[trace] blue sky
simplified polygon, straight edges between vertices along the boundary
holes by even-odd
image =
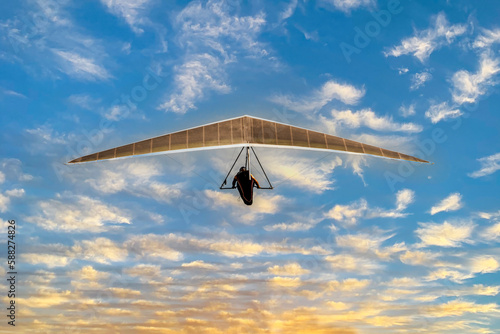
[[[496,1],[381,1],[371,0],[213,1],[103,0],[99,1],[39,0],[0,5],[0,101],[1,107],[0,220],[5,231],[8,219],[17,221],[18,271],[18,323],[27,331],[76,331],[136,333],[270,333],[494,333],[499,331],[500,209],[498,202],[500,158],[498,74],[500,70],[500,7]],[[254,206],[246,207],[235,192],[217,190],[238,151],[234,149],[164,155],[68,166],[63,163],[86,154],[199,125],[247,114],[320,131],[417,156],[435,163],[428,165],[338,153],[261,148],[257,151],[276,189],[256,192]],[[3,322],[0,332],[9,331]]]

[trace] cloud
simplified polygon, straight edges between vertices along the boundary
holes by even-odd
[[[274,275],[285,276],[299,276],[304,275],[310,273],[310,271],[301,267],[299,263],[295,262],[291,262],[282,266],[276,265],[269,267],[267,271],[272,274]]]
[[[319,110],[332,101],[337,100],[349,105],[357,104],[365,94],[364,88],[357,88],[352,85],[338,82],[334,80],[329,80],[319,89],[317,89],[305,96],[298,98],[288,95],[273,95],[269,100],[288,109],[303,113],[311,113]]]
[[[469,177],[476,178],[483,177],[494,173],[498,170],[500,169],[500,153],[496,153],[496,154],[478,159],[482,167],[478,170],[468,174]]]
[[[414,250],[409,250],[404,253],[400,255],[400,261],[406,264],[411,265],[415,265],[430,266],[434,264],[439,254],[426,251]]]
[[[492,58],[487,52],[481,56],[479,67],[479,70],[475,73],[471,73],[465,70],[461,70],[455,73],[451,79],[453,87],[452,92],[453,101],[459,104],[470,103],[475,103],[479,97],[487,93],[488,86],[489,87],[497,84],[496,80],[494,80],[495,76],[500,72],[500,58]]]
[[[459,210],[464,205],[461,201],[463,196],[459,193],[452,193],[447,197],[440,201],[437,205],[433,206],[430,210],[430,214],[433,215],[440,212],[446,212]]]
[[[134,290],[126,288],[111,287],[107,289],[112,295],[114,297],[122,299],[134,299],[134,300],[140,296],[141,296],[141,292],[137,290]]]
[[[320,5],[327,7],[333,6],[337,10],[347,13],[349,13],[353,10],[359,9],[363,7],[371,8],[375,6],[375,0],[320,0]]]
[[[340,254],[336,255],[326,256],[325,259],[334,270],[338,270],[350,272],[354,272],[358,273],[362,275],[368,275],[372,274],[381,268],[381,265],[374,261],[367,258],[362,258],[358,256],[354,256],[349,254]]]
[[[434,125],[442,120],[459,117],[464,114],[457,108],[448,106],[448,102],[443,102],[443,103],[431,105],[429,109],[425,113],[425,117],[430,119]]]
[[[60,232],[85,232],[98,233],[115,229],[123,224],[131,224],[131,218],[129,214],[118,208],[104,203],[96,199],[80,195],[65,194],[56,196],[57,199],[43,200],[37,203],[36,214],[26,218],[26,221],[37,225],[47,230],[56,230]]]
[[[399,218],[407,216],[408,213],[403,212],[414,200],[414,192],[409,189],[402,189],[396,195],[396,208],[391,210],[381,209],[383,208],[370,208],[366,200],[365,199],[361,199],[348,205],[344,205],[336,204],[332,209],[327,212],[325,216],[332,219],[349,224],[355,224],[361,218],[369,219],[382,217],[387,218]]]
[[[136,34],[140,34],[143,33],[143,29],[137,27],[145,23],[145,10],[148,4],[149,0],[100,0],[108,9],[111,13],[119,17],[122,17]]]
[[[99,99],[94,98],[89,95],[85,94],[72,94],[67,99],[69,103],[79,106],[81,108],[88,110],[92,110],[97,109],[97,105],[102,101]]]
[[[251,207],[244,206],[238,195],[211,190],[205,190],[203,194],[210,200],[213,201],[213,205],[209,206],[214,209],[222,207],[230,207],[234,209],[232,211],[234,215],[237,215],[240,220],[245,223],[254,223],[259,220],[262,219],[263,215],[272,215],[278,213],[281,206],[286,200],[282,195],[274,195],[274,196],[255,194],[253,203]]]
[[[399,112],[401,116],[406,117],[412,116],[416,114],[415,108],[415,104],[410,104],[409,106],[403,105],[399,108]]]
[[[277,286],[290,288],[294,288],[298,287],[302,285],[302,283],[299,277],[292,278],[290,277],[282,277],[279,276],[269,279],[269,283],[272,285]]]
[[[500,43],[500,29],[496,28],[498,29],[493,30],[483,29],[481,35],[477,37],[473,44],[474,49],[475,48],[490,48],[493,44]]]
[[[412,54],[422,62],[428,59],[433,51],[445,45],[449,45],[454,41],[456,37],[463,35],[466,31],[466,25],[450,25],[443,13],[439,13],[435,18],[433,27],[420,31],[416,32],[415,36],[403,39],[400,45],[396,46],[384,53],[386,57],[391,56],[398,57],[402,55]]]
[[[24,189],[12,189],[4,192],[4,194],[0,193],[0,212],[6,212],[8,209],[10,204],[11,198],[18,198],[23,197],[25,193]]]
[[[180,267],[187,268],[208,269],[216,269],[216,266],[212,264],[204,262],[203,260],[197,260],[187,263],[183,263]]]
[[[117,262],[124,261],[128,255],[128,251],[113,241],[107,238],[101,237],[91,240],[85,240],[77,241],[71,248],[71,252],[73,252],[74,256],[88,261],[92,261],[97,263],[108,264],[111,262]]]
[[[421,246],[424,247],[429,246],[452,247],[458,247],[465,243],[473,243],[473,240],[470,238],[475,227],[475,225],[471,222],[465,222],[449,223],[445,221],[443,224],[427,223],[419,223],[420,228],[415,231],[416,235],[421,239]]]
[[[158,109],[163,109],[167,111],[172,111],[176,113],[183,114],[190,109],[196,109],[195,104],[198,100],[202,99],[207,92],[212,91],[223,94],[230,92],[230,88],[225,82],[224,78],[225,74],[222,70],[220,60],[206,53],[193,56],[182,65],[176,69],[177,73],[175,77],[176,92],[170,95],[169,100],[160,105]]]
[[[19,17],[15,16],[1,23],[0,28],[1,34],[9,37],[4,40],[10,44],[6,50],[10,51],[9,58],[21,64],[28,73],[43,76],[47,76],[53,79],[60,79],[60,72],[81,81],[89,81],[106,80],[112,77],[103,64],[107,57],[102,42],[82,32],[85,30],[76,25],[71,15],[66,8],[68,1],[52,1],[39,0],[30,2],[32,6]]]
[[[352,128],[356,129],[362,127],[366,127],[378,131],[407,132],[411,133],[422,132],[422,126],[414,123],[398,123],[393,121],[392,116],[379,116],[370,109],[363,109],[358,111],[346,110],[335,110],[335,109],[331,111],[331,118],[326,120],[331,122],[334,129],[345,128]]]
[[[412,76],[411,79],[412,85],[411,83],[410,90],[414,90],[418,89],[423,86],[428,81],[432,79],[432,74],[431,74],[428,72],[420,72],[422,73],[417,73]]]
[[[480,256],[472,258],[470,262],[470,264],[471,272],[476,273],[492,273],[497,271],[500,269],[500,265],[496,258],[492,256],[486,255],[482,256]]]
[[[182,58],[182,63],[174,68],[174,89],[157,109],[183,114],[189,110],[196,108],[196,103],[203,99],[210,92],[225,94],[232,91],[226,79],[226,70],[229,64],[238,62],[240,57],[244,57],[256,59],[267,57],[268,53],[257,38],[266,22],[264,14],[260,13],[253,16],[240,16],[231,14],[235,7],[223,2],[212,1],[202,2],[194,1],[187,5],[174,19],[174,27],[178,30],[177,39],[179,46],[186,52]]]
[[[329,159],[315,152],[313,154],[291,150],[285,150],[278,152],[270,150],[265,152],[261,157],[261,161],[265,161],[266,168],[275,186],[293,186],[298,187],[306,191],[319,194],[325,191],[334,189],[335,180],[332,177],[334,170],[342,165],[342,159],[337,156],[329,157]]]
[[[107,168],[100,167],[96,175],[95,168],[89,167],[91,169],[81,170],[85,174],[90,173],[94,177],[87,178],[86,175],[78,175],[74,174],[74,181],[80,183],[82,178],[85,178],[84,182],[88,184],[93,188],[104,194],[112,194],[124,191],[135,196],[151,198],[157,201],[167,203],[171,203],[182,196],[182,189],[185,183],[168,184],[161,182],[156,179],[164,173],[163,166],[157,161],[150,161],[145,162],[137,161],[125,162],[111,165]]]
[[[156,277],[160,276],[161,272],[161,268],[159,265],[139,264],[132,267],[126,268],[122,271],[126,274],[130,276],[137,277],[148,277],[146,278]]]
[[[77,53],[73,52],[58,50],[54,50],[53,52],[60,57],[62,61],[60,62],[61,70],[65,73],[76,78],[84,80],[105,80],[110,78],[111,76],[105,68],[98,64],[97,65],[95,60],[91,58],[87,58]]]
[[[12,96],[20,98],[26,99],[28,98],[24,95],[18,92],[11,90],[3,89],[2,92],[2,94],[10,96]]]
[[[460,300],[453,300],[443,304],[429,306],[425,307],[424,312],[428,314],[433,317],[440,317],[461,316],[466,313],[471,313],[475,314],[480,313],[498,313],[498,305],[494,303],[486,304],[477,304],[473,302],[464,301]]]
[[[292,214],[292,219],[293,219],[291,223],[287,222],[280,223],[276,224],[270,224],[263,227],[267,231],[275,231],[277,230],[293,232],[300,231],[305,231],[311,229],[324,219],[322,216],[317,218],[313,215],[305,216],[294,214]]]
[[[25,253],[21,255],[21,259],[27,263],[35,265],[38,264],[45,264],[48,268],[59,267],[63,267],[68,265],[73,259],[72,254],[64,255],[58,255],[39,253]]]

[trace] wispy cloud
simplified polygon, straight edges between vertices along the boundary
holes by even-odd
[[[493,30],[483,29],[482,34],[476,38],[476,39],[473,44],[473,47],[478,48],[490,48],[493,44],[500,43],[500,29],[496,28],[498,29]]]
[[[103,64],[107,56],[101,41],[86,34],[81,27],[77,26],[68,12],[64,1],[53,1],[39,0],[34,2],[35,6],[33,11],[28,11],[21,16],[10,19],[0,24],[0,28],[8,37],[12,58],[21,63],[28,72],[33,72],[41,76],[50,76],[54,78],[60,78],[61,73],[78,80],[85,81],[107,80],[112,77]],[[31,57],[34,53],[38,57]]]
[[[337,10],[347,13],[349,13],[354,10],[365,7],[370,8],[374,7],[376,2],[373,0],[319,0],[319,4],[327,8],[332,7]]]
[[[366,127],[378,131],[405,132],[414,133],[422,131],[422,126],[414,123],[401,123],[395,122],[391,116],[378,116],[375,112],[370,109],[363,109],[358,111],[346,110],[334,110],[331,111],[331,119],[325,117],[324,121],[332,123],[328,124],[335,129],[349,127],[347,128],[356,129],[362,127]]]
[[[482,177],[493,174],[494,173],[498,170],[500,169],[500,153],[496,153],[496,154],[478,159],[481,165],[480,169],[469,174],[468,175],[473,178],[477,178]]]
[[[452,193],[447,197],[442,200],[437,204],[430,209],[430,214],[433,215],[440,212],[446,212],[459,210],[463,206],[462,199],[462,195],[459,193]]]
[[[399,108],[399,112],[401,116],[406,117],[412,116],[416,114],[415,107],[416,105],[413,103],[409,105],[403,105]]]
[[[184,53],[182,64],[176,66],[174,70],[174,86],[173,90],[158,108],[167,111],[183,113],[196,108],[196,103],[203,99],[210,91],[222,94],[229,92],[231,88],[226,79],[226,69],[229,64],[236,63],[241,60],[243,54],[248,58],[259,59],[267,57],[269,53],[257,39],[266,22],[264,14],[260,12],[254,16],[239,16],[235,11],[235,7],[223,2],[210,0],[206,2],[193,1],[181,11],[174,19],[174,25],[177,30],[177,40]]]
[[[169,96],[168,100],[161,104],[158,108],[164,110],[182,114],[191,109],[196,109],[195,103],[203,98],[208,93],[212,91],[222,94],[230,92],[231,88],[226,82],[225,75],[222,64],[219,58],[206,53],[191,56],[183,64],[176,68],[177,73],[175,79],[176,88],[174,93]]]
[[[111,77],[107,70],[101,66],[97,64],[94,59],[90,58],[86,58],[78,53],[70,52],[59,50],[54,50],[54,53],[59,56],[63,60],[60,62],[61,66],[61,70],[67,74],[76,78],[87,80],[105,80]]]
[[[459,109],[454,107],[450,107],[447,102],[443,102],[439,104],[432,104],[429,108],[425,113],[425,117],[430,119],[432,123],[436,124],[437,123],[443,120],[460,117],[463,113]]]
[[[126,211],[86,196],[65,194],[64,196],[60,195],[53,199],[41,201],[38,202],[35,209],[36,213],[26,218],[27,221],[48,230],[55,230],[63,232],[90,232],[97,233],[112,230],[118,228],[121,224],[131,224],[131,216]]]
[[[274,95],[269,99],[275,103],[291,110],[303,113],[311,113],[319,110],[332,101],[337,100],[349,105],[357,104],[365,94],[364,88],[356,88],[355,86],[333,80],[329,80],[319,89],[317,89],[308,94],[298,98],[290,95]]]
[[[415,36],[403,39],[400,45],[396,46],[385,52],[385,56],[391,56],[398,57],[402,55],[412,54],[422,62],[426,61],[433,51],[445,45],[449,45],[454,41],[456,37],[463,35],[466,31],[466,26],[457,24],[451,26],[442,12],[436,16],[432,27],[421,31],[416,32]]]
[[[100,0],[108,9],[111,13],[119,17],[123,18],[135,33],[139,34],[143,33],[143,29],[139,28],[145,21],[147,16],[145,12],[148,7],[150,0]]]
[[[418,88],[423,87],[426,82],[432,79],[432,74],[428,72],[420,72],[422,73],[417,73],[412,76],[411,79],[412,85],[411,83],[410,89],[413,90],[420,89]]]
[[[337,204],[325,214],[325,217],[349,224],[355,224],[359,220],[363,218],[366,219],[370,219],[379,217],[394,218],[400,218],[409,215],[403,211],[408,207],[409,204],[413,203],[415,195],[413,191],[409,189],[403,189],[396,194],[396,206],[394,209],[390,210],[379,208],[370,208],[366,200],[362,199],[359,200],[347,205],[343,205]]]
[[[434,223],[419,223],[420,227],[415,232],[417,236],[421,239],[421,247],[431,246],[452,247],[458,247],[465,243],[472,243],[473,241],[471,238],[475,225],[472,221],[467,221],[450,223],[446,221],[442,224]]]
[[[487,93],[488,87],[497,84],[495,77],[500,71],[500,58],[494,58],[488,53],[484,53],[481,57],[478,71],[475,73],[471,73],[465,70],[461,70],[455,73],[451,79],[453,86],[452,95],[453,101],[459,104],[470,103],[475,103],[479,97]]]

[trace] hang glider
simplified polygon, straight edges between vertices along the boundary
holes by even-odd
[[[250,116],[244,116],[236,118],[225,120],[175,132],[98,152],[77,158],[69,162],[69,164],[106,160],[144,155],[165,154],[177,152],[213,149],[232,147],[242,147],[241,153],[247,147],[245,167],[250,178],[249,163],[251,148],[254,154],[253,147],[273,147],[294,148],[312,150],[345,152],[355,154],[372,155],[391,159],[404,160],[423,163],[429,162],[416,157],[355,141],[303,128]],[[225,189],[227,178],[231,172],[232,167],[220,188]],[[271,185],[268,189],[272,189]]]

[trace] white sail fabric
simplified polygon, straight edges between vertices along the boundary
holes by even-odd
[[[282,146],[329,150],[374,155],[389,158],[428,163],[428,161],[401,153],[331,135],[294,126],[249,116],[242,117],[209,124],[152,138],[80,157],[68,163],[76,163],[110,159],[148,154],[174,151],[179,150],[222,147],[232,145],[246,146],[259,145]]]

